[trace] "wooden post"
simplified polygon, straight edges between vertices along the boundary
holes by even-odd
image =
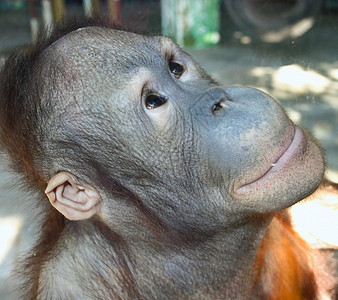
[[[44,25],[47,31],[51,31],[53,28],[53,18],[51,1],[49,0],[43,0],[41,1],[42,9],[42,13]]]
[[[93,16],[100,16],[100,0],[92,0]]]
[[[83,3],[84,13],[86,17],[92,17],[93,13],[92,1],[90,0],[83,0]]]
[[[52,0],[53,14],[55,24],[56,23],[57,23],[64,17],[65,9],[64,0]]]
[[[122,19],[121,12],[122,12],[121,5],[121,1],[119,0],[108,0],[108,3],[109,15],[114,24],[120,24],[122,23]]]
[[[35,1],[33,0],[29,0],[29,8],[30,18],[31,36],[32,42],[35,42],[38,34],[39,27],[38,16]]]
[[[184,46],[203,47],[215,45],[219,42],[220,36],[219,32],[220,12],[220,5],[219,0],[161,0],[162,20],[162,33],[176,40],[179,45]]]
[[[99,16],[100,14],[100,1],[98,0],[83,0],[83,5],[85,16],[88,17]]]

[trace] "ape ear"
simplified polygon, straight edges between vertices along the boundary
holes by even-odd
[[[71,174],[66,172],[61,172],[52,177],[47,186],[45,192],[52,206],[54,207],[69,220],[83,220],[88,219],[100,211],[101,205],[101,198],[99,193],[93,188],[81,185],[76,182]]]

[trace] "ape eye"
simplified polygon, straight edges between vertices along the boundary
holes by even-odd
[[[154,94],[150,94],[152,95],[148,95],[145,101],[146,108],[149,109],[154,109],[163,105],[167,102],[167,98],[166,97]]]
[[[169,68],[171,72],[176,78],[181,78],[179,77],[183,74],[184,70],[184,67],[181,65],[177,63],[173,62],[169,62]]]

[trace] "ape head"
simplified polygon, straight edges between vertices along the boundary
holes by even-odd
[[[2,148],[9,154],[17,170],[25,175],[27,181],[39,190],[45,190],[52,205],[68,219],[79,220],[98,215],[112,225],[126,217],[132,222],[138,222],[140,208],[175,230],[189,232],[195,229],[201,231],[227,227],[230,223],[244,221],[251,215],[272,213],[287,207],[309,195],[317,188],[322,179],[324,167],[322,154],[316,142],[303,130],[292,123],[278,103],[268,95],[256,89],[240,87],[220,87],[191,57],[168,38],[157,36],[145,36],[114,29],[91,26],[72,31],[57,39],[45,41],[35,50],[13,56],[7,63],[2,74],[0,118]]]
[[[152,299],[157,298],[272,299],[276,293],[284,299],[296,299],[315,294],[314,274],[308,262],[306,248],[274,214],[311,194],[321,182],[324,170],[323,154],[316,142],[307,132],[292,123],[278,103],[268,95],[256,89],[240,87],[220,87],[191,57],[168,38],[157,36],[146,36],[102,26],[80,26],[66,29],[57,29],[52,37],[40,40],[34,47],[15,53],[9,57],[0,75],[0,146],[8,155],[15,171],[21,174],[28,186],[41,194],[38,213],[42,216],[39,237],[21,269],[24,298],[37,299]]]

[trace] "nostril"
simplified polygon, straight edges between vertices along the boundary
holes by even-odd
[[[212,113],[216,113],[226,107],[226,103],[225,99],[221,99],[223,100],[219,101],[213,105],[211,111],[212,109]]]

